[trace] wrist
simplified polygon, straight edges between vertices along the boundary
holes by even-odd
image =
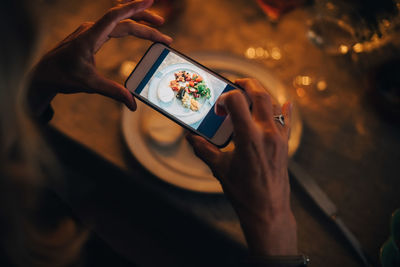
[[[35,117],[40,117],[48,108],[52,100],[53,100],[57,93],[51,88],[50,87],[33,80],[30,85],[28,89],[27,96],[28,100],[27,101],[30,109]]]
[[[284,211],[271,214],[259,214],[258,216],[244,217],[239,215],[242,227],[248,244],[249,252],[252,256],[261,256],[294,255],[298,254],[297,245],[297,225],[294,216],[290,209],[288,211]]]

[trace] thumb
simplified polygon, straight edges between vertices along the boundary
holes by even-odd
[[[197,156],[208,165],[213,172],[219,167],[219,161],[221,157],[222,153],[217,147],[207,141],[207,140],[200,136],[189,133],[185,136],[188,141],[192,146],[196,155]]]

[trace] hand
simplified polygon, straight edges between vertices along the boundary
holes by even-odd
[[[171,38],[161,33],[155,29],[136,21],[145,21],[152,24],[160,25],[164,22],[164,18],[145,10],[152,5],[153,0],[143,0],[141,1],[131,1],[117,6],[108,10],[106,14],[95,23],[91,22],[84,23],[74,32],[43,57],[33,70],[31,79],[32,83],[28,93],[29,104],[34,112],[39,115],[46,109],[48,105],[57,93],[76,93],[81,92],[102,94],[122,102],[132,110],[136,110],[136,104],[132,95],[125,87],[115,82],[104,77],[97,72],[95,65],[94,55],[102,46],[107,41],[111,38],[117,38],[132,35],[137,37],[154,41],[163,42],[168,44],[172,42]]]
[[[290,207],[290,189],[287,170],[288,162],[288,141],[290,129],[291,103],[286,103],[281,109],[279,105],[275,104],[267,91],[262,87],[258,81],[251,79],[236,80],[236,84],[244,88],[252,103],[252,115],[249,109],[249,105],[244,93],[234,90],[222,95],[217,102],[216,111],[219,115],[226,114],[230,116],[233,125],[235,149],[229,152],[223,152],[200,136],[188,134],[188,140],[193,146],[195,152],[211,169],[214,175],[220,182],[226,195],[231,202],[239,217],[251,253],[258,256],[273,255],[292,255],[297,254],[297,244],[296,223]],[[273,116],[282,112],[285,118],[285,127],[274,121]]]

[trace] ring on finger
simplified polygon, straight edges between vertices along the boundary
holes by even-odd
[[[276,122],[279,122],[283,127],[285,124],[284,117],[281,113],[280,115],[274,115],[273,117]]]

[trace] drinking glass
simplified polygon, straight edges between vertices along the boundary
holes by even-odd
[[[357,43],[363,41],[368,34],[369,30],[363,18],[359,14],[350,1],[315,0],[315,16],[308,22],[309,26],[307,35],[311,42],[327,53],[336,55],[343,54],[347,54],[353,47]]]

